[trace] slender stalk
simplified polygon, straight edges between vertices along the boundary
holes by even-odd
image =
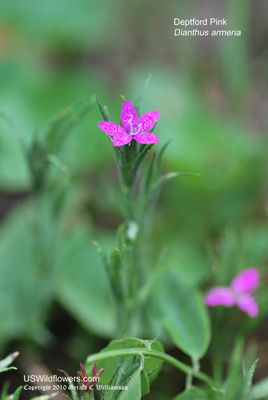
[[[185,364],[171,356],[167,354],[153,350],[152,351],[145,349],[130,348],[126,349],[113,350],[99,353],[89,356],[86,361],[89,364],[101,361],[107,359],[112,358],[116,358],[124,356],[133,356],[150,357],[154,357],[162,360],[166,362],[188,375],[190,375],[204,382],[213,389],[217,391],[217,387],[211,378],[202,372],[196,371],[191,367]]]

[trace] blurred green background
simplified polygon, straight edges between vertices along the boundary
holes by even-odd
[[[12,120],[28,147],[38,131],[41,138],[46,125],[59,110],[85,96],[97,93],[102,103],[107,105],[115,122],[119,122],[122,95],[134,101],[148,75],[153,74],[142,103],[142,113],[156,108],[161,116],[155,132],[163,143],[171,139],[164,161],[164,170],[201,173],[199,177],[189,177],[174,181],[165,186],[158,205],[154,221],[153,247],[167,246],[166,265],[186,282],[198,284],[202,290],[214,283],[227,284],[239,269],[254,265],[261,269],[263,290],[259,296],[261,315],[256,321],[242,322],[262,350],[266,347],[268,305],[265,287],[268,257],[267,184],[267,105],[268,52],[267,41],[268,4],[264,1],[240,0],[191,1],[65,0],[39,2],[32,0],[1,0],[0,8],[0,110]],[[21,350],[23,371],[29,370],[35,362],[52,368],[73,369],[76,362],[99,350],[113,334],[114,310],[106,276],[90,240],[96,239],[108,248],[114,244],[114,231],[123,219],[116,202],[118,181],[112,147],[98,127],[101,117],[96,104],[79,127],[64,143],[60,158],[69,168],[68,174],[52,171],[58,180],[57,186],[65,200],[57,203],[59,192],[51,187],[43,197],[38,214],[42,228],[42,247],[53,275],[53,283],[36,281],[31,196],[31,178],[28,165],[20,144],[4,119],[0,121],[0,352],[4,356],[8,351]],[[215,17],[228,19],[228,29],[241,29],[241,37],[174,37],[173,18],[202,18]],[[257,373],[262,378],[268,367],[268,359],[261,359]],[[60,204],[56,219],[53,212],[55,204]]]

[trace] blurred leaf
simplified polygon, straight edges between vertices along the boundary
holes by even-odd
[[[134,400],[141,399],[142,396],[148,393],[149,392],[143,393],[142,394],[141,376],[139,368],[131,377],[127,382],[126,380],[126,386],[128,386],[128,390],[122,391],[122,394],[117,397],[118,399],[125,400]]]
[[[193,387],[192,387],[188,389],[187,389],[182,393],[175,397],[173,400],[207,400],[208,398],[203,391],[197,388]]]
[[[116,323],[115,306],[110,286],[105,269],[96,251],[91,244],[91,238],[96,237],[96,233],[90,232],[86,226],[77,224],[70,234],[63,235],[58,245],[56,287],[58,300],[67,311],[84,327],[94,333],[107,338],[111,337],[115,334],[116,328]],[[108,251],[113,242],[111,237],[100,236],[100,239],[103,245],[104,250]]]
[[[19,352],[15,352],[11,354],[4,359],[2,360],[0,360],[0,373],[6,371],[13,369],[18,369],[15,367],[9,367],[10,365],[19,354]]]
[[[251,398],[250,393],[245,392],[243,383],[242,368],[242,362],[244,343],[243,338],[236,340],[235,346],[233,350],[228,368],[227,378],[225,390],[225,395],[224,399],[229,400],[235,400],[241,398],[244,400],[250,400]]]
[[[73,130],[77,128],[82,121],[85,116],[93,106],[94,102],[93,97],[87,97],[78,101],[72,105],[62,110],[46,130],[45,135],[45,143],[47,152],[50,153],[57,152],[59,147],[62,145],[67,136],[71,134]]]
[[[157,156],[156,170],[157,176],[159,176],[161,171],[162,160],[164,153],[168,146],[171,142],[171,139],[167,141],[161,148]]]
[[[251,391],[253,378],[256,368],[258,362],[258,358],[253,364],[247,373],[244,379],[244,389],[246,392],[250,392]]]
[[[100,352],[104,353],[108,351],[123,349],[133,348],[142,349],[149,349],[161,352],[164,352],[163,346],[160,342],[156,341],[145,341],[140,339],[132,338],[126,338],[122,340],[114,340],[105,348]],[[104,384],[108,384],[111,380],[115,373],[115,365],[121,365],[122,362],[128,362],[133,359],[133,357],[129,356],[126,356],[121,358],[111,358],[102,360],[100,365],[98,367],[104,368],[104,372],[101,376],[101,382]],[[149,379],[150,383],[157,377],[161,369],[163,361],[154,357],[146,357],[144,368],[144,370]],[[88,370],[92,369],[93,365],[91,365]],[[136,355],[134,358],[137,358]]]
[[[153,146],[152,144],[150,145],[144,145],[144,147],[142,149],[138,154],[136,158],[133,163],[132,169],[131,180],[133,182],[137,174],[137,172],[146,155],[147,155],[149,151]]]
[[[160,280],[154,289],[154,296],[162,319],[168,332],[173,340],[174,344],[190,356],[196,359],[200,359],[206,352],[210,341],[210,326],[208,314],[202,297],[196,288],[176,279],[174,275],[170,275]]]
[[[2,400],[6,400],[6,399],[8,396],[8,391],[10,386],[10,382],[6,381],[6,383],[5,381],[1,390],[0,399]]]
[[[20,396],[20,394],[22,390],[23,386],[19,386],[21,387],[18,387],[16,391],[15,390],[14,394],[10,395],[5,399],[7,400],[18,400]]]
[[[262,380],[254,385],[253,384],[252,391],[252,395],[254,400],[263,399],[261,400],[266,400],[268,396],[268,378],[266,378]]]
[[[97,94],[95,97],[101,113],[104,120],[104,121],[108,122],[111,121],[110,116],[106,109],[101,105],[99,100],[97,96]]]
[[[156,188],[160,188],[163,184],[167,182],[167,181],[176,177],[191,176],[199,176],[199,174],[191,173],[186,173],[188,172],[183,173],[171,172],[172,173],[168,173],[165,175],[161,176],[159,180],[156,184]]]
[[[0,189],[12,191],[15,190],[19,191],[29,187],[30,179],[29,169],[25,158],[26,152],[24,148],[24,144],[21,137],[10,118],[4,113],[0,112],[1,119],[8,123],[7,127],[1,124],[0,139]]]
[[[137,111],[138,116],[139,114],[139,110],[142,99],[146,89],[150,81],[152,74],[150,74],[147,79],[140,93],[139,94],[137,99],[134,105],[134,107]]]
[[[107,272],[109,271],[109,265],[107,257],[102,248],[99,244],[99,243],[94,240],[92,240],[92,243],[100,257]]]
[[[33,230],[34,222],[33,211],[28,203],[16,208],[5,220],[0,229],[0,272],[1,276],[0,285],[0,346],[7,341],[31,336],[32,339],[42,342],[47,334],[43,322],[51,300],[51,284],[43,277],[41,278],[37,271],[38,265],[35,264],[36,261],[34,253],[34,237]]]

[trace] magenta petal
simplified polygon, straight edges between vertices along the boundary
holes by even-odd
[[[206,295],[204,301],[205,299],[205,304],[209,306],[217,306],[222,305],[228,307],[232,307],[235,303],[235,297],[233,292],[230,288],[226,287],[215,287],[210,290]]]
[[[241,310],[245,312],[252,318],[256,317],[258,315],[259,311],[258,305],[254,297],[253,297],[249,295],[240,295],[237,301],[237,305]]]
[[[121,113],[121,120],[122,124],[126,131],[129,131],[130,129],[131,124],[133,124],[137,122],[137,112],[133,107],[132,103],[128,100],[124,102]]]
[[[87,375],[84,367],[82,363],[80,363],[80,367],[85,378],[86,376],[87,378]]]
[[[94,365],[92,372],[93,372],[93,377],[95,377],[97,370],[97,366],[95,362]]]
[[[145,131],[151,130],[154,126],[157,121],[158,121],[160,115],[161,114],[156,111],[151,111],[147,113],[140,116],[138,120],[138,124],[142,126],[142,130]]]
[[[125,134],[125,132],[123,128],[119,125],[115,123],[111,122],[102,121],[98,126],[102,130],[106,133],[112,136],[116,135]]]
[[[126,134],[122,134],[124,135],[115,135],[113,139],[113,145],[116,147],[125,145],[132,141],[133,136]]]
[[[156,143],[160,140],[159,139],[155,134],[148,132],[143,132],[133,136],[134,139],[138,142],[144,144],[151,144]]]
[[[237,292],[245,294],[253,292],[258,286],[259,284],[259,272],[257,268],[248,268],[237,275],[233,280],[231,284],[231,287]]]

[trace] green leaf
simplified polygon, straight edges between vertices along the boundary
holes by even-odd
[[[52,122],[45,132],[45,140],[47,152],[50,153],[56,152],[70,133],[79,126],[83,119],[93,106],[94,102],[92,97],[87,97],[62,110],[59,114]]]
[[[255,400],[260,400],[258,399],[266,400],[268,396],[268,378],[266,378],[253,385],[252,390],[252,392],[251,392],[254,399]]]
[[[183,173],[175,172],[170,172],[172,173],[168,173],[160,177],[158,181],[155,186],[156,186],[155,189],[156,189],[160,188],[163,184],[172,179],[177,177],[190,176],[199,176],[199,174],[193,173],[186,173],[188,172]]]
[[[114,248],[111,253],[110,260],[110,265],[111,273],[115,273],[117,276],[118,271],[120,270],[121,262],[121,253],[119,249],[115,248]]]
[[[11,354],[4,359],[2,360],[0,360],[0,373],[6,371],[10,370],[11,369],[18,369],[15,367],[9,367],[10,365],[19,354],[19,352],[15,352]],[[7,368],[8,367],[10,368]]]
[[[79,224],[71,233],[62,236],[58,245],[56,281],[56,294],[57,298],[64,308],[85,328],[103,337],[108,338],[114,337],[116,330],[116,315],[114,299],[107,273],[98,254],[91,244],[91,238],[97,236],[95,232],[91,232],[87,226]],[[94,244],[101,253],[101,256],[105,264],[109,262],[103,254],[114,245],[112,236],[101,236],[102,248],[95,241]]]
[[[15,394],[10,395],[5,399],[7,400],[18,400],[20,396],[21,391],[23,387],[21,386],[18,388],[17,388],[15,392],[13,393]]]
[[[4,382],[1,392],[0,399],[2,400],[6,400],[6,399],[8,396],[8,391],[10,386],[10,382],[6,381],[7,382]]]
[[[148,376],[144,369],[141,369],[140,373],[141,383],[141,388],[142,394],[143,396],[149,393],[150,391],[150,381]]]
[[[139,393],[142,395],[149,393],[150,382],[152,382],[157,376],[161,368],[163,361],[154,357],[138,355],[126,355],[128,356],[110,358],[104,359],[97,364],[97,369],[104,368],[104,371],[100,378],[100,384],[109,384],[115,386],[129,386],[129,390],[120,392],[115,395],[119,397],[109,396],[108,400],[127,398],[122,396],[132,395],[132,393]],[[117,350],[137,348],[137,350],[146,349],[152,351],[164,352],[161,343],[155,340],[153,341],[145,341],[134,338],[128,338],[121,340],[115,340],[109,343],[109,345],[100,352],[104,354],[107,352]],[[89,372],[94,367],[91,363],[87,369]]]
[[[153,144],[149,144],[151,145],[145,145],[142,150],[142,151],[138,153],[138,155],[134,161],[133,163],[132,170],[132,175],[131,173],[132,179],[131,177],[132,182],[133,182],[137,174],[137,172],[142,162],[149,151],[152,148]]]
[[[12,191],[18,191],[28,189],[30,185],[30,175],[26,157],[26,151],[24,143],[20,133],[15,126],[12,120],[4,113],[0,111],[0,117],[8,126],[8,130],[3,129],[1,123],[0,142],[0,186],[1,190]]]
[[[146,394],[147,393],[142,393],[141,382],[141,376],[139,368],[131,377],[126,383],[126,385],[124,385],[128,387],[128,390],[126,390],[122,391],[118,398],[118,400],[136,400],[141,399],[142,395]]]
[[[110,280],[116,299],[121,303],[123,297],[122,288],[122,272],[121,268],[122,264],[122,259],[120,250],[116,248],[114,248],[111,253],[110,260],[109,270],[108,272]]]
[[[149,74],[149,75],[141,91],[138,96],[138,97],[134,105],[135,110],[136,108],[137,114],[139,114],[139,110],[141,102],[142,99],[146,89],[150,81],[152,74]]]
[[[6,340],[15,340],[23,336],[29,337],[29,335],[36,340],[46,340],[43,334],[45,329],[40,321],[44,321],[51,299],[51,283],[43,277],[41,279],[36,270],[38,261],[33,250],[34,246],[33,221],[33,210],[31,204],[25,204],[16,208],[5,220],[0,229],[0,273],[1,277],[0,282],[0,318],[1,322],[0,327],[0,347]]]
[[[107,111],[106,109],[108,108],[102,106],[100,103],[99,98],[98,100],[97,94],[95,97],[101,113],[104,120],[105,121],[107,122],[112,121],[110,115]]]
[[[245,342],[241,339],[236,340],[234,349],[231,358],[228,370],[227,377],[225,395],[225,400],[234,400],[240,398],[244,400],[249,398],[244,390],[242,372],[242,363],[244,343]]]
[[[255,372],[258,361],[258,358],[253,364],[247,373],[244,380],[244,388],[246,392],[250,392],[251,388],[252,388],[252,384],[253,376]]]
[[[160,171],[162,161],[163,155],[168,146],[171,142],[171,139],[167,141],[161,148],[158,154],[157,159],[157,168],[160,173]]]
[[[107,257],[102,248],[99,244],[99,243],[94,240],[92,240],[92,243],[100,257],[103,263],[103,264],[107,271],[109,270],[109,265]]]
[[[157,306],[167,330],[176,346],[195,359],[200,359],[205,353],[208,347],[210,340],[210,324],[207,310],[202,297],[197,289],[178,280],[175,276],[166,274],[166,278],[159,281],[154,289],[154,296]]]
[[[175,397],[173,400],[207,400],[208,398],[202,390],[194,387],[192,387],[186,390],[182,393]]]

